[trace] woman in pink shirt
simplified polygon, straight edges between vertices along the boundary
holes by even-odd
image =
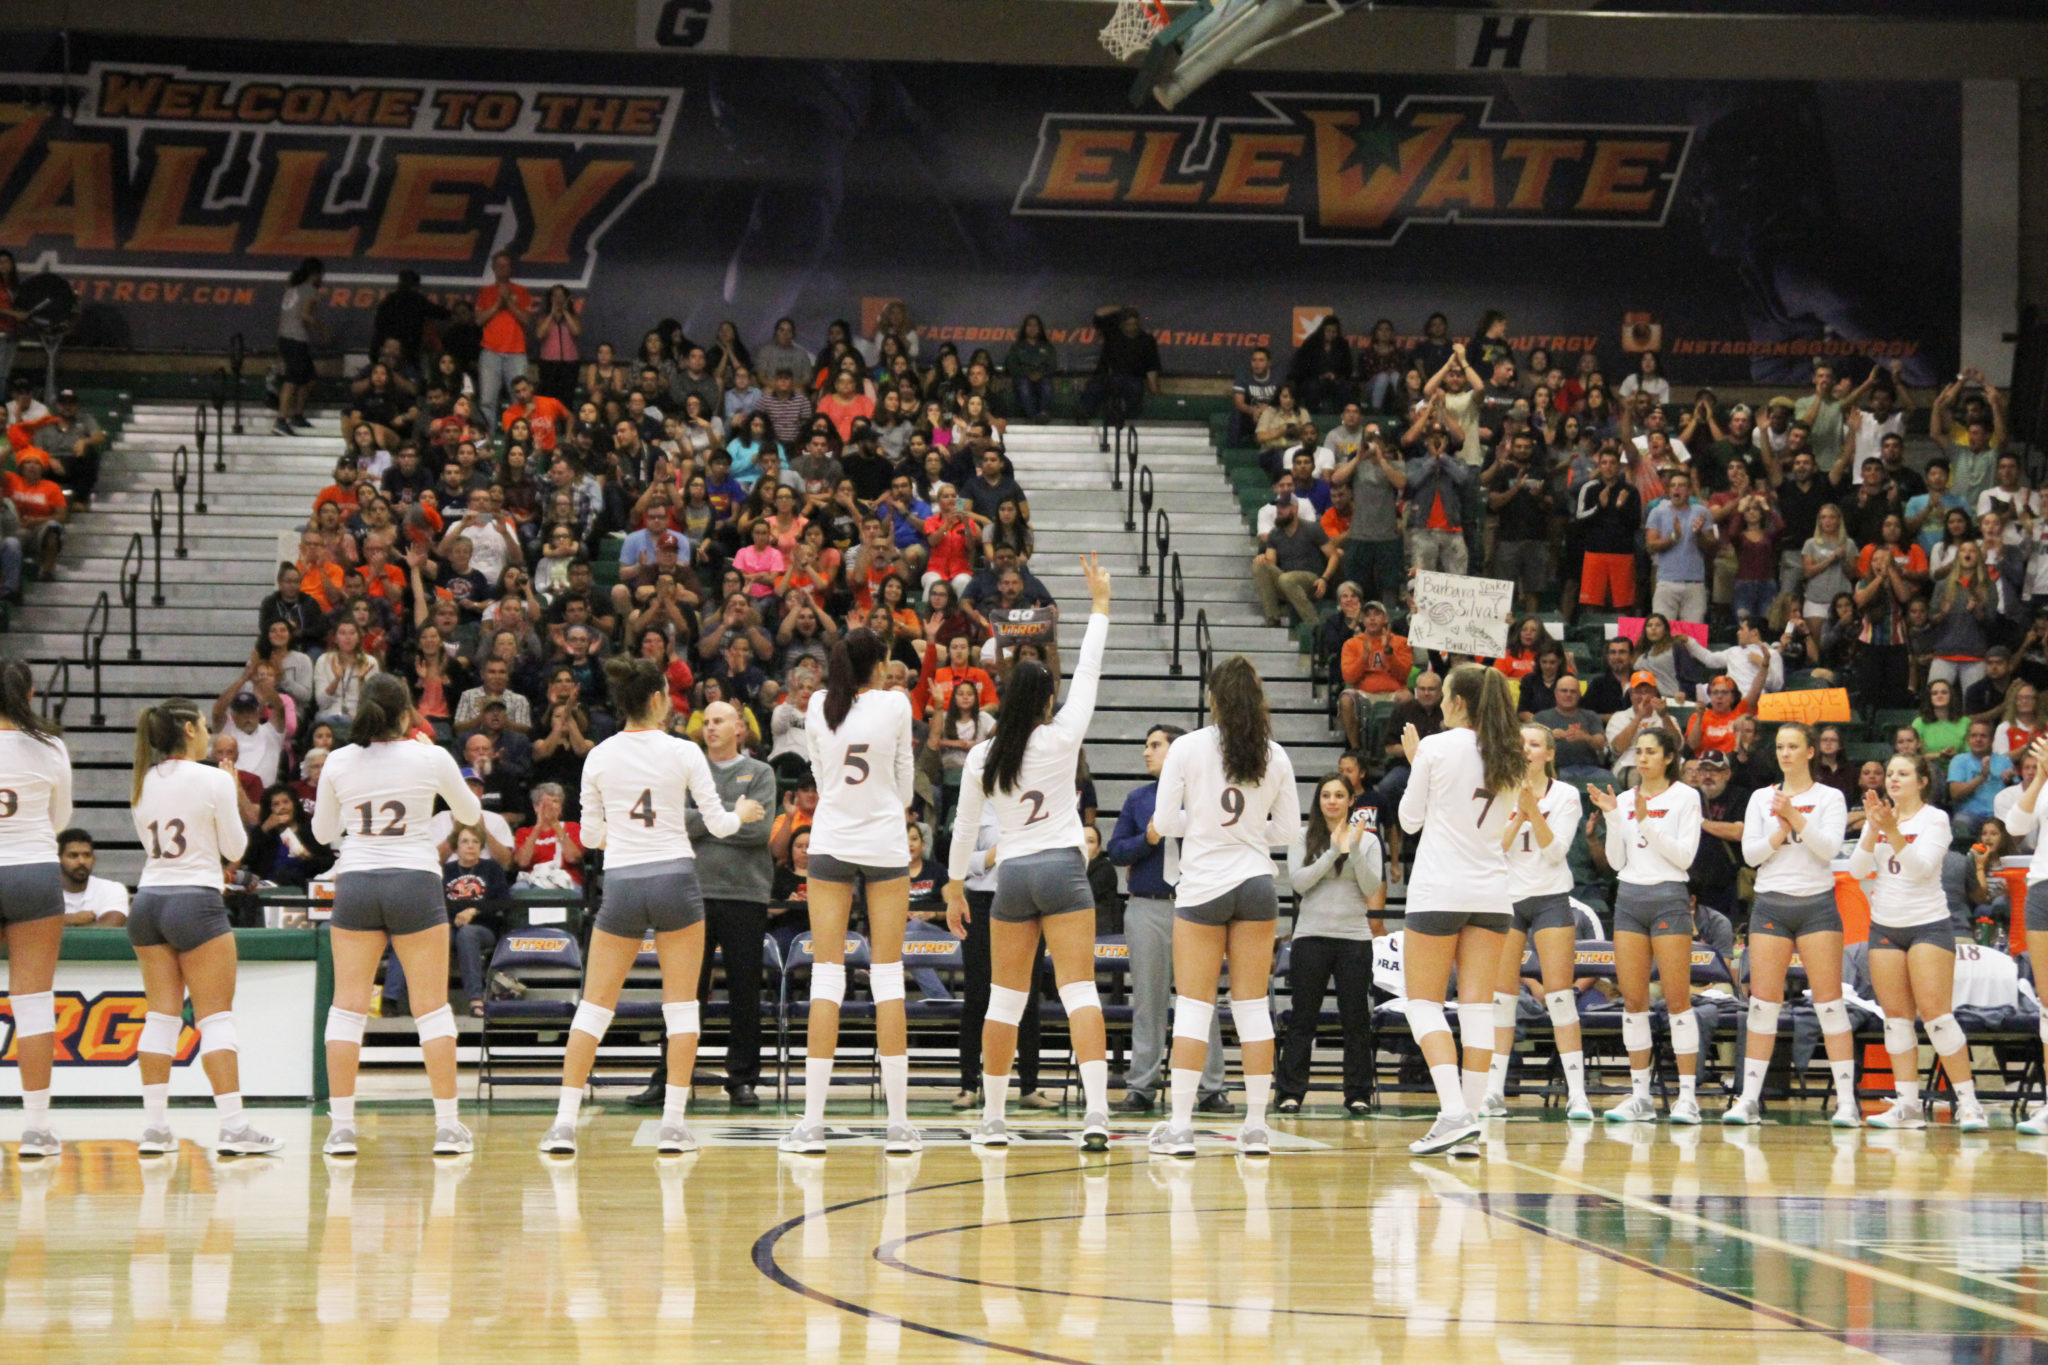
[[[751,525],[752,542],[738,551],[733,560],[733,565],[745,578],[747,592],[754,606],[761,607],[775,594],[775,581],[787,568],[786,556],[776,547],[769,518],[760,518]]]

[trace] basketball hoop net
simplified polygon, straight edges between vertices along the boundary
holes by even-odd
[[[1117,60],[1127,60],[1146,51],[1159,31],[1168,25],[1170,19],[1162,0],[1119,0],[1110,19],[1098,35],[1102,45]]]

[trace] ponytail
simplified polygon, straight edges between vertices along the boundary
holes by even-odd
[[[1212,711],[1219,736],[1224,773],[1229,782],[1243,786],[1258,785],[1265,777],[1271,741],[1270,713],[1261,680],[1253,664],[1242,654],[1230,656],[1214,666],[1208,680]]]
[[[661,669],[652,662],[643,658],[614,656],[605,662],[604,670],[614,707],[623,721],[637,723],[645,721],[656,698],[667,694],[667,681]]]
[[[33,704],[33,677],[29,664],[20,660],[10,660],[0,665],[0,719],[40,743],[53,744],[59,728],[37,714]]]
[[[182,756],[186,743],[188,726],[203,725],[203,720],[195,704],[186,698],[176,697],[144,708],[137,721],[132,778],[131,802],[139,802],[146,773],[163,760]]]
[[[363,682],[350,728],[351,742],[364,747],[376,742],[403,738],[407,716],[412,706],[410,689],[400,676],[378,671]]]
[[[1521,746],[1521,727],[1514,703],[1509,696],[1506,677],[1497,669],[1469,663],[1454,667],[1444,682],[1445,695],[1459,699],[1478,741],[1485,785],[1493,792],[1506,793],[1520,786],[1526,776],[1527,760]]]
[[[823,714],[828,728],[836,730],[843,724],[853,705],[860,688],[867,685],[875,669],[889,657],[889,646],[872,630],[864,628],[849,632],[832,647],[828,662],[825,699]]]

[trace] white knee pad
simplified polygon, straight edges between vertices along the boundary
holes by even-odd
[[[344,1009],[338,1006],[331,1006],[326,1020],[325,1041],[331,1043],[340,1043],[360,1046],[364,1036],[368,1015]]]
[[[445,1005],[416,1018],[416,1032],[421,1043],[443,1039],[454,1040],[458,1035],[458,1030],[451,1006]],[[612,1011],[606,1011],[605,1015],[607,1024]]]
[[[598,1005],[587,999],[579,1000],[572,1023],[572,1031],[580,1031],[597,1040],[602,1041],[615,1015],[615,1010]]]
[[[217,1052],[238,1052],[238,1038],[233,1018],[229,1012],[222,1011],[198,1020],[195,1026],[200,1035],[200,1052],[201,1057]]]
[[[905,976],[902,961],[888,963],[875,963],[870,970],[870,987],[873,1000],[877,1004],[893,1001],[900,1002],[906,999]]]
[[[1460,1003],[1458,1014],[1460,1044],[1463,1048],[1491,1051],[1495,1047],[1494,1008],[1490,1003]]]
[[[1700,1034],[1696,1012],[1691,1009],[1669,1014],[1669,1024],[1674,1055],[1696,1055],[1700,1049]]]
[[[1945,1014],[1927,1021],[1926,1029],[1937,1053],[1942,1056],[1952,1056],[1968,1047],[1966,1036],[1952,1014]]]
[[[1412,1033],[1418,1044],[1430,1036],[1439,1033],[1449,1033],[1449,1026],[1443,1006],[1435,1002],[1411,999],[1407,1003],[1405,1012]]]
[[[665,1002],[662,1006],[667,1035],[695,1034],[701,1032],[700,1007],[696,1000]]]
[[[1883,1025],[1886,1052],[1894,1055],[1910,1053],[1917,1051],[1917,1040],[1914,1026],[1911,1018],[1901,1018],[1886,1016]]]
[[[1851,1024],[1846,1004],[1840,999],[1815,1003],[1815,1011],[1823,1034],[1843,1034],[1851,1031]]]
[[[1271,1019],[1269,999],[1264,997],[1248,1000],[1240,1000],[1233,997],[1230,1003],[1232,1018],[1240,1044],[1246,1044],[1272,1041],[1276,1034]]]
[[[182,1030],[182,1017],[175,1015],[150,1012],[145,1015],[145,1021],[139,1037],[138,1052],[175,1057]]]
[[[843,964],[831,963],[818,963],[812,968],[811,997],[813,1004],[826,1003],[840,1005],[844,999],[846,983],[846,970]]]
[[[1029,992],[991,984],[989,1001],[985,1014],[986,1020],[1014,1027],[1020,1026],[1029,999]]]
[[[1752,996],[1749,1003],[1747,1018],[1747,1031],[1752,1034],[1775,1037],[1778,1031],[1782,1004]]]
[[[46,992],[10,995],[10,999],[17,1037],[30,1037],[55,1033],[54,993]]]
[[[1086,1009],[1100,1010],[1099,992],[1094,982],[1085,980],[1070,983],[1059,988],[1059,998],[1070,1020],[1077,1012]]]
[[[1547,1011],[1554,1028],[1573,1026],[1580,1022],[1574,993],[1567,989],[1548,993],[1544,998]]]
[[[1623,1012],[1622,1030],[1624,1046],[1627,1050],[1634,1052],[1649,1051],[1654,1045],[1649,1011],[1637,1012]]]
[[[1496,1027],[1511,1027],[1515,1024],[1519,1001],[1518,995],[1497,991],[1493,995],[1494,1020]]]
[[[1186,1038],[1206,1043],[1215,1010],[1214,1004],[1179,995],[1175,999],[1173,1037]]]

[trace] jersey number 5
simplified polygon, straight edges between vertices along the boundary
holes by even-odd
[[[847,745],[844,760],[844,766],[857,771],[859,776],[846,778],[846,785],[859,785],[867,780],[871,772],[870,764],[865,756],[870,747],[869,743]]]

